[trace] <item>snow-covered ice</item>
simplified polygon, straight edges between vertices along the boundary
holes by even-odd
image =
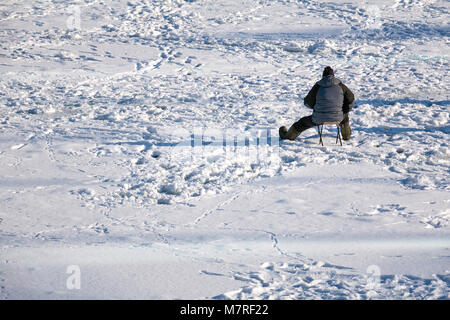
[[[226,0],[30,1],[10,0],[0,2],[0,299],[128,299],[449,299],[450,276],[449,115],[449,2],[441,0],[318,1],[276,0],[242,1]],[[278,126],[288,125],[311,112],[301,102],[326,65],[331,65],[340,79],[355,93],[356,105],[350,116],[352,139],[336,146],[334,128],[324,128],[324,146],[320,146],[317,131],[307,130],[295,141],[278,141]],[[67,285],[73,270],[79,270],[80,289]]]

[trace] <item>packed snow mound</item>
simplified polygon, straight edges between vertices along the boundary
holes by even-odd
[[[311,299],[335,300],[346,299],[358,300],[365,299],[409,299],[413,300],[424,299],[448,299],[448,276],[434,275],[430,280],[407,275],[397,276],[380,276],[376,266],[365,275],[353,274],[329,264],[320,261],[312,264],[290,264],[286,263],[270,264],[270,268],[267,267],[268,262],[262,265],[260,271],[253,271],[247,274],[237,274],[234,276],[249,285],[213,298],[219,299],[243,300],[254,299],[283,299],[288,300]]]

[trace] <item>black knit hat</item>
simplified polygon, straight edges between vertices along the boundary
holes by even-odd
[[[334,76],[334,72],[332,68],[330,66],[326,66],[328,67],[325,67],[323,71],[323,75],[322,75],[323,77],[327,76],[332,75]]]

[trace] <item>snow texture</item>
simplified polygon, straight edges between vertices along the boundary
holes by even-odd
[[[450,299],[449,116],[449,2],[438,0],[353,1],[267,0],[249,1],[219,0],[36,1],[11,0],[0,2],[0,299],[150,298],[155,299],[215,298],[224,299]],[[295,142],[278,140],[278,127],[291,124],[312,111],[303,106],[303,99],[328,64],[357,97],[351,116],[352,139],[336,146],[333,127],[324,127],[324,146],[319,146],[317,130],[307,130]],[[81,290],[71,290],[66,287],[67,266],[81,266]]]

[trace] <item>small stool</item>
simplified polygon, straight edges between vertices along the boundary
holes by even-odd
[[[338,143],[338,139],[339,141],[341,146],[343,145],[342,142],[341,134],[340,129],[340,122],[324,122],[321,124],[317,125],[320,139],[319,144],[324,145],[323,142],[322,136],[323,128],[324,125],[332,125],[332,124],[336,125],[337,129],[336,145]]]

